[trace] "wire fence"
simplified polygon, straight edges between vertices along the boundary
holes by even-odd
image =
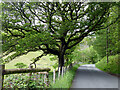
[[[62,67],[62,71],[59,66],[56,71],[56,69],[53,69],[53,71],[51,71],[52,75],[51,73],[51,77],[49,74],[50,72],[48,72],[52,69],[47,68],[42,69],[40,68],[30,68],[30,67],[27,69],[9,69],[5,70],[4,65],[0,65],[0,82],[2,82],[2,84],[0,84],[1,85],[0,87],[5,88],[48,88],[50,87],[50,83],[55,83],[57,79],[58,80],[61,78],[59,77],[63,77],[67,70],[71,68],[68,67],[70,66]]]
[[[1,88],[0,89],[1,90],[3,88],[45,88],[49,87],[49,73],[50,69],[48,68],[40,69],[42,68],[36,68],[20,69],[6,69],[5,71],[4,67],[5,67],[4,65],[0,65],[0,82],[2,82],[0,85],[1,85],[0,87],[3,87]]]

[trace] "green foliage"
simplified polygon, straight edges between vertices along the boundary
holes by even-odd
[[[94,50],[93,46],[90,46],[88,54],[88,58],[90,63],[94,64],[99,60],[99,56],[97,52]]]
[[[120,59],[120,55],[115,55],[113,56],[109,56],[109,62],[107,65],[107,58],[105,57],[102,59],[97,63],[96,62],[96,67],[103,71],[115,74],[120,74],[120,69],[119,68],[120,64],[119,59]]]
[[[25,2],[27,3],[21,2],[3,2],[2,9],[3,7],[2,17],[3,29],[4,29],[2,33],[3,41],[3,52],[6,53],[5,56],[12,52],[16,52],[14,54],[6,58],[4,63],[9,62],[15,58],[21,55],[26,54],[31,51],[37,51],[41,50],[47,54],[51,54],[63,57],[67,52],[66,51],[72,48],[80,42],[87,36],[91,34],[102,27],[106,27],[103,24],[107,21],[108,17],[107,18],[108,12],[110,7],[114,6],[117,3],[100,3],[94,2],[96,3],[89,2],[91,3],[71,2],[61,2],[63,3],[55,2]],[[62,53],[64,55],[58,55]],[[63,66],[63,61],[62,64],[58,63]]]
[[[40,78],[39,75],[35,74],[34,73],[31,77],[27,74],[14,74],[16,75],[11,74],[10,75],[6,75],[4,81],[3,85],[5,85],[2,87],[7,88],[31,88],[29,89],[36,88],[45,88],[46,86],[43,81],[43,78]],[[34,77],[38,77],[37,78],[35,81]]]
[[[59,59],[57,57],[57,56],[54,56],[49,59],[52,61]]]
[[[107,40],[106,39],[106,30],[103,30],[98,32],[99,34],[96,35],[96,39],[93,43],[93,47],[102,58],[105,56],[106,56],[106,49],[107,51],[106,44]],[[119,43],[118,36],[118,29],[109,28],[110,30],[108,34],[108,49],[109,55],[114,55],[118,53],[119,52],[118,43]]]
[[[94,64],[95,63],[100,59],[98,54],[94,48],[93,47],[91,43],[90,45],[90,40],[88,39],[92,39],[88,37],[84,39],[76,48],[72,54],[73,54],[73,60],[76,61],[80,62],[78,61],[83,62],[90,63]]]
[[[56,82],[51,84],[51,88],[70,88],[70,87],[72,83],[72,81],[75,75],[75,73],[77,69],[80,65],[76,64],[78,65],[73,66],[72,70],[67,71],[62,78],[62,75],[58,81],[56,78]]]
[[[75,60],[71,59],[73,60],[68,60],[70,61],[65,62],[64,66],[69,66],[71,64],[73,64],[71,63]]]
[[[95,49],[101,58],[104,58],[102,57],[106,56],[106,53],[108,49],[108,54],[109,55],[115,55],[119,53],[120,53],[119,50],[120,52],[119,44],[120,46],[120,40],[118,40],[119,38],[119,31],[118,27],[119,23],[117,22],[113,24],[107,28],[99,31],[95,33],[96,38],[93,42],[93,44],[92,44],[94,49]],[[107,20],[109,21],[104,24],[107,25],[111,22],[111,21],[115,19],[116,18],[113,18],[118,16],[118,12],[114,12],[117,11],[118,11],[118,7],[114,6],[115,7],[110,8],[109,13],[110,11],[109,17],[111,17]],[[107,41],[108,43],[108,48],[107,47]],[[108,36],[108,40],[107,38]]]
[[[58,57],[56,56],[54,56],[49,59],[52,61],[57,61],[58,59]],[[52,66],[55,70],[58,66],[58,62],[57,62],[53,64]]]
[[[22,63],[17,63],[13,66],[16,66],[18,68],[23,68],[27,66],[26,64]]]
[[[54,70],[55,69],[58,67],[58,63],[55,63],[53,66]]]
[[[70,52],[70,53],[65,56],[66,60],[65,64],[63,65],[68,66],[74,61],[73,57],[74,57],[73,53]],[[67,62],[67,60],[68,60],[68,61]]]

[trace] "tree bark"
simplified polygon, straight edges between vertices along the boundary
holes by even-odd
[[[60,50],[59,48],[60,51],[59,52],[58,59],[59,57],[59,62],[60,74],[62,73],[62,68],[64,65],[64,56],[65,52],[64,45],[61,45]]]
[[[60,53],[59,58],[59,62],[60,74],[62,73],[62,68],[64,65],[64,53]]]
[[[109,52],[108,49],[108,34],[109,30],[108,32],[109,29],[107,29],[106,32],[106,51],[107,61],[108,64],[109,60],[108,55],[109,57],[108,52]]]

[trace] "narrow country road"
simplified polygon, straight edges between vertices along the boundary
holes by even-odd
[[[110,75],[96,68],[94,64],[88,64],[80,66],[76,72],[75,78],[74,79],[72,83],[72,85],[70,89],[75,88],[118,88],[118,78],[115,76]]]

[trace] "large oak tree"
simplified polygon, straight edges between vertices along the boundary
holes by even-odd
[[[69,50],[69,49],[73,48],[87,36],[90,35],[96,31],[99,30],[106,28],[116,21],[119,17],[115,17],[115,19],[108,25],[104,25],[108,18],[109,20],[108,14],[109,16],[109,8],[110,8],[114,5],[116,5],[116,3],[112,3],[104,2],[105,3],[96,2],[92,3],[92,2],[87,3],[83,2],[61,2],[63,3],[55,2],[6,2],[4,3],[3,4],[3,24],[2,22],[3,30],[2,34],[3,36],[3,52],[7,52],[4,54],[6,55],[12,52],[16,52],[4,60],[9,61],[16,57],[27,53],[31,51],[35,51],[42,50],[44,53],[38,57],[34,60],[34,63],[42,56],[46,54],[50,54],[57,55],[59,59],[59,65],[60,67],[64,66],[64,56]]]

